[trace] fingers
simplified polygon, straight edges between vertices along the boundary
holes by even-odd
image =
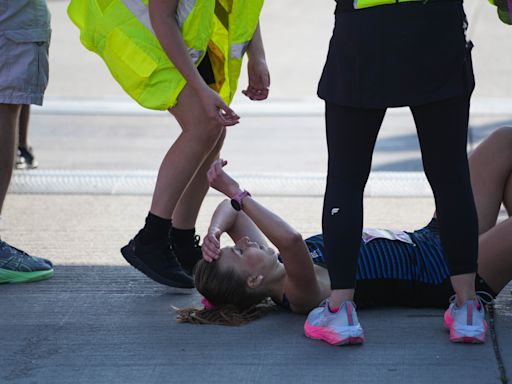
[[[235,125],[239,123],[240,117],[230,108],[225,104],[223,103],[218,106],[218,114],[217,118],[218,122],[224,126],[231,126]]]
[[[267,99],[269,94],[269,89],[266,87],[261,87],[261,88],[250,85],[249,85],[247,89],[241,92],[247,97],[252,100],[258,101]]]
[[[270,82],[270,75],[268,69],[265,64],[264,68],[260,67],[255,67],[257,68],[253,70],[249,69],[249,85],[247,89],[242,93],[246,96],[252,100],[264,100],[268,98]]]
[[[202,250],[203,260],[204,258],[207,262],[211,262],[218,259],[220,255],[220,241],[212,234],[208,234],[203,241]]]
[[[217,159],[211,164],[210,168],[207,173],[207,178],[210,186],[214,186],[213,185],[219,176],[220,175],[224,173],[223,167],[227,165],[227,161],[223,159]]]
[[[220,160],[215,161],[214,164],[214,168],[217,175],[223,173],[223,167],[222,160],[218,159]]]

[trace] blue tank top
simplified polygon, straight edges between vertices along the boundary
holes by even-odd
[[[404,306],[446,306],[446,301],[452,291],[448,267],[442,251],[437,221],[433,219],[427,226],[413,232],[404,232],[409,236],[407,241],[397,239],[375,238],[366,241],[361,239],[354,301],[360,307],[387,305]],[[314,264],[326,267],[325,253],[323,239],[320,233],[305,240]],[[289,303],[285,295],[280,305],[289,308]]]
[[[361,240],[358,261],[358,268],[356,278],[359,288],[362,281],[369,280],[392,279],[411,281],[416,281],[428,284],[440,284],[450,277],[448,267],[441,248],[437,223],[435,219],[425,227],[413,232],[406,232],[411,242],[378,238],[368,241]],[[323,235],[319,234],[305,240],[314,263],[326,267],[326,263],[323,239]]]

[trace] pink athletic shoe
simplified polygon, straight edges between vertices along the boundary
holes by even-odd
[[[363,330],[359,323],[355,308],[355,304],[351,301],[344,301],[336,313],[332,313],[328,306],[328,302],[326,299],[321,305],[310,312],[304,326],[305,335],[310,338],[315,339],[322,340],[332,345],[361,344],[364,340],[364,335]]]
[[[487,327],[487,323],[485,319],[485,311],[481,300],[478,296],[477,300],[468,300],[459,308],[455,303],[455,294],[450,300],[451,304],[444,314],[444,325],[450,332],[450,341],[464,343],[484,343]]]

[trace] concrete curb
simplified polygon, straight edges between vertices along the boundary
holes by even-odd
[[[11,182],[10,192],[20,194],[82,194],[105,195],[152,195],[156,179],[156,172],[131,170],[123,171],[101,170],[32,170],[30,171],[16,171]],[[325,189],[325,175],[318,173],[233,173],[233,175],[242,185],[253,193],[262,196],[323,196]],[[420,172],[373,172],[370,177],[365,193],[366,197],[428,197],[433,194],[424,174]]]

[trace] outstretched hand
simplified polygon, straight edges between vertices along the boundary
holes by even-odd
[[[239,123],[240,117],[229,107],[227,105],[219,95],[218,93],[206,86],[199,91],[199,97],[208,117],[212,120],[223,126],[231,126],[235,125]]]
[[[227,165],[227,161],[222,159],[218,159],[213,162],[210,168],[207,173],[208,182],[210,186],[230,198],[232,198],[241,191],[238,183],[230,176],[224,171],[223,167]]]

